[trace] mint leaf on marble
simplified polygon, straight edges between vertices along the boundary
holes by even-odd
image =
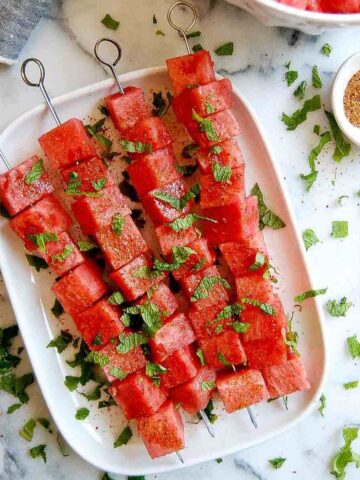
[[[281,119],[283,123],[287,126],[287,130],[292,131],[296,129],[300,124],[306,121],[308,113],[321,109],[321,100],[319,95],[315,95],[314,97],[305,101],[301,109],[296,110],[295,112],[290,115],[283,113]]]
[[[320,400],[320,405],[318,409],[318,410],[321,416],[324,417],[324,412],[323,414],[325,407],[326,409],[326,398],[324,394],[323,393],[320,397],[319,402]]]
[[[305,96],[305,91],[307,86],[307,82],[306,81],[302,81],[298,86],[293,93],[294,96],[299,100],[303,100]]]
[[[291,86],[298,78],[298,72],[293,70],[287,70],[285,74],[285,79],[287,83],[288,86]]]
[[[330,315],[336,317],[342,317],[346,316],[347,311],[354,305],[350,302],[347,302],[347,298],[346,297],[342,297],[339,303],[335,300],[329,300],[327,303],[327,310]]]
[[[353,441],[357,439],[358,435],[358,427],[345,427],[343,430],[343,438],[345,443],[344,445],[332,460],[332,468],[331,473],[337,478],[341,480],[345,478],[347,466],[351,463],[355,463],[356,467],[359,468],[360,466],[360,455],[356,454],[352,449],[352,445]]]
[[[274,213],[269,209],[265,203],[264,196],[257,182],[253,187],[251,191],[251,195],[256,195],[258,199],[259,217],[259,227],[262,231],[266,226],[273,229],[283,229],[286,225],[281,218]]]
[[[286,460],[286,458],[280,457],[275,457],[277,458],[269,459],[269,463],[276,469],[280,469],[283,465]]]
[[[325,113],[329,122],[332,133],[336,146],[335,151],[333,155],[333,160],[337,162],[341,162],[344,157],[348,156],[351,150],[351,143],[347,142],[338,125],[334,116],[332,112],[326,110]]]
[[[316,297],[316,296],[325,294],[327,292],[327,288],[322,289],[314,290],[314,289],[306,291],[298,295],[294,298],[294,302],[298,303],[302,303],[305,299]]]
[[[306,182],[306,191],[309,191],[317,178],[318,172],[316,169],[315,161],[323,149],[325,145],[331,141],[331,137],[329,132],[324,132],[320,137],[319,144],[311,150],[308,158],[310,169],[310,174],[300,174],[300,178]]]
[[[343,384],[344,389],[348,390],[350,389],[354,389],[358,387],[359,383],[359,381],[358,380],[349,382]]]
[[[318,89],[322,88],[323,84],[318,71],[318,67],[315,65],[314,64],[312,71],[312,85],[313,87]]]
[[[116,448],[127,444],[132,437],[133,435],[131,428],[128,426],[126,426],[117,439],[114,443],[114,448]]]
[[[344,238],[348,236],[348,221],[333,221],[332,224],[332,231],[331,236],[334,238]]]
[[[90,412],[89,409],[83,407],[81,408],[80,408],[76,411],[75,418],[78,420],[83,420],[87,418]]]
[[[306,251],[307,250],[309,250],[309,248],[313,246],[319,242],[319,239],[316,234],[314,230],[310,229],[306,229],[302,234],[302,236]]]
[[[360,357],[360,343],[358,340],[356,335],[354,335],[352,336],[347,338],[347,342],[348,350],[353,359]]]
[[[114,19],[110,14],[106,14],[104,18],[101,21],[102,24],[107,28],[111,30],[117,30],[120,24],[120,22]]]
[[[332,51],[332,47],[329,43],[325,43],[322,47],[321,49],[321,53],[326,56],[329,57]]]
[[[219,56],[228,56],[233,54],[234,46],[233,42],[229,42],[220,46],[214,50],[215,54]]]
[[[41,444],[29,449],[29,453],[32,458],[35,459],[39,457],[41,457],[45,463],[47,462],[46,447],[46,445],[45,444]]]

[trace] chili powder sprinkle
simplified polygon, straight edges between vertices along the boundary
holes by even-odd
[[[360,71],[355,74],[351,78],[346,87],[344,97],[344,108],[346,116],[351,123],[356,127],[360,127]]]

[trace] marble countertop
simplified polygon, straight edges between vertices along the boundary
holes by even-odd
[[[360,390],[344,390],[343,383],[360,378],[359,366],[346,351],[346,337],[360,332],[359,321],[360,263],[359,248],[360,228],[360,199],[355,195],[360,189],[359,149],[353,148],[351,155],[338,164],[332,160],[333,145],[328,147],[319,158],[319,178],[310,192],[306,193],[298,174],[308,171],[307,156],[318,141],[311,129],[316,122],[328,129],[325,116],[321,111],[312,114],[311,119],[294,132],[287,132],[280,120],[281,112],[293,112],[299,105],[284,81],[285,64],[291,60],[291,66],[299,72],[299,78],[311,82],[311,69],[316,63],[324,83],[321,93],[323,103],[329,108],[329,95],[333,78],[341,63],[357,50],[360,39],[360,28],[327,33],[319,37],[311,37],[291,30],[264,27],[245,13],[219,0],[201,0],[199,4],[201,15],[201,43],[210,50],[227,41],[234,41],[235,49],[233,57],[215,57],[217,71],[229,77],[254,107],[271,145],[275,159],[282,172],[300,230],[313,227],[321,241],[306,253],[316,288],[328,286],[328,293],[320,299],[325,308],[327,300],[345,296],[355,304],[345,318],[334,318],[326,315],[327,339],[329,351],[329,373],[325,391],[328,403],[322,418],[316,409],[297,427],[270,442],[226,458],[220,463],[212,462],[180,471],[156,476],[159,480],[202,479],[282,480],[312,478],[319,480],[330,478],[330,460],[342,444],[341,431],[344,425],[359,424]],[[39,92],[23,85],[19,73],[21,61],[28,57],[39,57],[46,65],[46,84],[51,95],[55,96],[106,78],[106,73],[92,56],[93,45],[99,37],[110,34],[122,43],[124,54],[119,70],[124,72],[163,64],[166,57],[184,54],[183,44],[165,21],[169,0],[106,0],[58,0],[37,26],[22,54],[19,63],[12,67],[0,66],[0,130],[28,109],[39,103]],[[100,479],[102,474],[72,452],[65,459],[60,453],[55,440],[45,432],[37,432],[40,444],[42,440],[48,445],[48,464],[32,459],[27,455],[28,445],[17,433],[28,418],[49,416],[36,383],[29,388],[31,400],[13,415],[7,415],[5,409],[15,401],[9,395],[0,392],[0,480],[32,480],[37,479],[72,480],[76,478]],[[0,287],[0,325],[9,325],[15,322],[3,282]],[[330,237],[332,220],[349,220],[349,237],[341,241]],[[115,33],[106,30],[100,22],[106,12],[122,22]],[[268,462],[269,458],[279,456],[288,458],[281,470],[274,470]],[[320,54],[321,46],[327,41],[334,47],[330,58]],[[346,479],[357,479],[360,471],[350,466]],[[343,195],[347,195],[341,207],[336,200]],[[158,20],[156,27],[151,23],[154,12]],[[161,29],[166,36],[155,35],[156,28]],[[22,352],[24,370],[28,360]]]

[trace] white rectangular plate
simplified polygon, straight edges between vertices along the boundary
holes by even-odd
[[[261,185],[267,203],[286,223],[286,228],[276,231],[265,229],[265,237],[271,256],[271,262],[280,274],[277,288],[288,316],[295,310],[294,326],[299,332],[299,345],[312,387],[308,392],[295,394],[289,397],[289,409],[286,411],[280,399],[270,403],[265,402],[253,408],[260,428],[254,429],[245,410],[229,415],[225,413],[219,401],[214,402],[220,419],[214,424],[216,439],[211,438],[202,424],[195,424],[195,417],[185,416],[186,447],[181,453],[185,462],[183,466],[174,454],[154,460],[150,459],[140,439],[135,435],[127,446],[115,449],[112,444],[126,423],[117,407],[99,410],[96,402],[90,403],[76,392],[70,393],[64,385],[64,376],[78,374],[65,363],[74,356],[69,348],[59,356],[54,349],[45,346],[67,325],[76,335],[75,327],[67,317],[58,322],[50,310],[55,300],[50,290],[55,277],[47,271],[36,273],[27,263],[22,246],[3,219],[0,228],[0,266],[34,372],[54,421],[70,446],[84,459],[105,471],[130,475],[157,473],[192,465],[227,455],[267,440],[293,426],[310,411],[321,391],[325,373],[325,346],[322,316],[316,301],[312,299],[306,301],[301,312],[294,308],[293,300],[295,295],[311,288],[301,239],[297,232],[280,177],[253,112],[236,90],[233,111],[241,127],[239,139],[247,165],[247,192],[256,181]],[[14,166],[35,152],[42,155],[37,142],[39,135],[54,127],[53,119],[43,104],[22,116],[5,130],[0,139],[0,147]],[[102,98],[114,90],[113,81],[107,80],[56,98],[54,102],[60,118],[99,116],[97,108]],[[165,68],[153,68],[123,75],[119,78],[124,86],[132,84],[143,88],[146,92],[164,90],[169,84]],[[92,411],[85,421],[77,421],[73,415],[79,406],[88,406]]]

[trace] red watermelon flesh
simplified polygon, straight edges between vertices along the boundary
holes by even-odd
[[[160,283],[151,293],[151,295],[146,294],[137,301],[136,304],[143,304],[149,301],[154,305],[162,312],[164,312],[162,319],[163,322],[166,318],[173,314],[179,307],[179,303],[176,296],[172,292],[166,284]]]
[[[307,10],[311,11],[322,12],[323,10],[320,0],[308,0],[307,5]]]
[[[57,275],[61,276],[74,268],[84,262],[85,259],[73,241],[65,231],[58,235],[58,240],[54,242],[46,242],[46,253],[39,252],[39,253]]]
[[[72,180],[76,175],[76,181],[81,182],[81,184],[76,188],[77,192],[89,193],[96,193],[102,197],[104,189],[109,187],[114,186],[114,181],[103,161],[98,157],[91,158],[92,159],[75,164],[62,170],[61,173],[67,188]],[[96,188],[96,182],[100,182],[101,183],[105,181],[104,187],[100,188],[100,186]],[[79,197],[80,195],[77,193],[73,196]]]
[[[112,269],[117,270],[128,263],[139,255],[146,252],[148,248],[146,243],[132,219],[130,215],[123,217],[116,216],[115,218],[120,218],[125,222],[120,233],[114,230],[112,224],[95,233],[95,238],[104,254],[106,260],[110,265]]]
[[[296,8],[304,10],[306,10],[308,0],[276,0],[280,3]],[[338,3],[339,0],[337,0]]]
[[[265,279],[261,277],[257,277],[249,275],[236,279],[236,284],[237,296],[239,303],[244,298],[250,298],[258,301],[261,303],[267,303],[271,304],[275,303],[275,298],[270,281]]]
[[[116,93],[105,98],[105,103],[116,129],[122,133],[133,127],[141,120],[150,116],[144,96],[143,90],[136,87],[131,86],[124,88],[124,94]]]
[[[139,434],[144,442],[149,454],[153,458],[157,458],[167,454],[179,451],[185,447],[184,427],[182,419],[178,411],[172,401],[166,401],[157,412],[150,416],[140,418],[136,421]]]
[[[45,196],[53,192],[54,188],[46,171],[37,179],[28,183],[32,179],[27,176],[31,171],[35,164],[41,161],[39,157],[35,155],[0,176],[0,198],[9,215],[13,216],[40,200]]]
[[[162,366],[168,371],[160,376],[162,386],[169,389],[186,382],[195,377],[200,367],[200,363],[198,358],[195,353],[194,348],[191,344],[181,349],[176,351],[162,362]]]
[[[150,377],[146,375],[144,371],[138,371],[129,375],[122,381],[116,380],[109,389],[110,394],[112,395],[116,402],[122,409],[127,419],[137,418],[154,414],[166,400],[168,396],[168,392],[160,386],[161,387],[156,386]]]
[[[280,364],[287,360],[287,348],[282,334],[281,334],[271,339],[254,341],[249,342],[243,341],[244,347],[247,357],[249,367],[252,368],[262,369],[267,366]]]
[[[244,202],[245,197],[244,167],[231,170],[231,177],[226,181],[216,181],[213,173],[201,176],[200,184],[201,186],[200,205],[202,209],[227,205],[236,202]]]
[[[186,229],[183,229],[177,232],[168,225],[164,224],[159,226],[155,228],[155,232],[159,242],[161,251],[164,256],[167,256],[171,253],[174,246],[182,246],[187,245],[194,241],[198,238],[198,233],[194,226],[192,226]]]
[[[179,199],[185,195],[187,190],[186,185],[182,178],[179,178],[158,189],[149,192],[141,196],[141,202],[146,212],[155,224],[159,224],[172,221],[181,216],[189,212],[192,202],[188,202],[181,210],[170,205],[171,204],[156,197],[157,194],[166,194]]]
[[[217,162],[224,166],[230,166],[232,169],[244,167],[244,159],[239,146],[238,142],[236,138],[232,138],[224,142],[215,146],[197,150],[194,155],[198,164],[202,174],[208,174],[212,173],[212,168],[213,162]]]
[[[54,169],[63,168],[73,164],[78,161],[87,160],[97,155],[95,149],[81,121],[77,119],[70,119],[41,136],[38,140],[48,159]]]
[[[131,374],[144,368],[147,362],[147,361],[140,345],[130,350],[126,353],[119,353],[116,348],[117,344],[111,342],[100,350],[100,354],[109,360],[107,364],[103,369],[107,379],[110,383],[115,381],[117,379],[116,375],[119,373],[114,369],[120,369],[121,374]],[[129,330],[125,330],[124,335],[128,336],[132,332]]]
[[[179,95],[182,91],[190,86],[199,85],[204,85],[214,81],[215,79],[215,74],[212,61],[209,52],[204,50],[202,50],[193,54],[186,55],[166,60],[167,67],[169,76],[172,83],[175,96]]]
[[[55,283],[52,289],[56,297],[63,307],[66,312],[73,316],[80,313],[98,300],[108,291],[108,285],[103,281],[100,268],[94,262],[87,260]]]
[[[184,314],[178,312],[167,318],[164,324],[149,341],[153,357],[156,362],[161,362],[176,351],[194,342],[195,340],[195,335],[187,318]]]
[[[21,212],[17,216],[10,220],[10,226],[15,232],[25,243],[25,247],[29,250],[33,250],[38,247],[28,237],[28,235],[34,235],[42,233],[50,233],[59,234],[69,229],[72,223],[71,219],[54,195],[50,194],[28,209]]]
[[[324,12],[328,12],[345,14],[346,13],[355,13],[360,12],[360,0],[322,0],[322,7]]]
[[[190,414],[195,414],[200,410],[205,408],[210,400],[216,387],[215,380],[216,382],[216,372],[208,367],[202,367],[196,376],[191,380],[172,389],[171,392],[171,397],[174,403],[180,403],[182,408]]]
[[[157,188],[161,188],[181,177],[175,167],[176,159],[171,147],[167,147],[148,154],[144,155],[129,165],[128,170],[131,182],[139,195],[142,195]]]
[[[233,104],[232,93],[232,86],[229,79],[222,79],[204,85],[200,85],[193,88],[188,88],[182,91],[182,93],[173,99],[172,104],[173,109],[179,122],[185,124],[192,120],[192,109],[194,109],[200,116],[205,117],[224,110],[232,108]]]
[[[149,153],[154,152],[159,149],[162,149],[172,144],[172,139],[167,127],[163,120],[158,117],[151,117],[140,120],[136,125],[136,126],[128,130],[124,134],[124,140],[134,142],[139,142],[146,145]],[[141,158],[143,155],[136,153],[132,153],[133,158]]]
[[[117,306],[110,305],[106,299],[102,299],[97,302],[74,317],[74,320],[82,338],[83,338],[91,350],[100,350],[109,343],[111,339],[116,338],[125,330],[124,324],[120,321],[121,309]]]
[[[268,399],[269,395],[263,376],[259,370],[251,369],[241,370],[233,372],[224,373],[219,375],[216,382],[218,390],[225,407],[227,413],[231,413],[239,409],[248,407],[252,405]]]
[[[203,221],[204,234],[210,243],[214,244],[218,244],[237,241],[242,241],[244,238],[244,232],[243,225],[245,214],[244,204],[239,202],[228,205],[209,208],[202,211],[202,215],[203,215],[216,221],[216,223],[208,221]]]
[[[162,273],[155,277],[151,275],[147,276],[147,272],[151,270],[153,262],[149,254],[142,254],[117,271],[110,273],[110,277],[120,289],[126,300],[131,301],[137,299],[152,287],[163,281],[166,276]]]
[[[202,149],[225,141],[237,136],[240,132],[240,128],[236,119],[229,109],[224,111],[213,114],[206,118],[206,122],[211,124],[212,133],[203,132],[202,129],[203,122],[199,122],[193,119],[184,125],[193,139]]]
[[[246,355],[238,334],[233,330],[229,330],[213,338],[201,342],[200,345],[204,355],[207,364],[212,368],[221,369],[230,365],[238,365],[246,363]]]
[[[218,333],[224,332],[232,328],[233,319],[229,318],[217,320],[216,318],[221,311],[226,305],[227,302],[223,301],[209,307],[201,309],[198,309],[191,306],[188,312],[188,316],[196,335],[198,341],[205,341],[220,334]]]
[[[115,214],[122,216],[130,215],[131,212],[126,203],[125,197],[120,192],[117,186],[113,186],[105,189],[100,197],[83,197],[72,204],[72,210],[84,234],[91,235],[110,225]]]
[[[245,200],[245,204],[244,215],[242,224],[242,228],[243,238],[246,239],[252,237],[258,233],[259,229],[259,218],[258,201],[257,196],[248,196]]]
[[[195,272],[200,272],[211,266],[214,262],[215,258],[215,254],[210,248],[206,239],[200,238],[188,244],[187,247],[191,248],[195,253],[190,255],[185,263],[181,267],[177,269],[172,272],[173,277],[178,281],[182,278],[190,275]],[[172,255],[168,255],[168,262],[172,264],[173,260]]]
[[[260,251],[261,250],[245,248],[242,243],[236,242],[223,243],[219,246],[222,254],[232,274],[235,278],[250,275],[262,276],[268,268],[269,262],[269,258]],[[263,265],[258,264],[257,255],[262,254]]]
[[[309,389],[310,386],[304,366],[300,357],[297,357],[276,365],[265,366],[262,372],[271,398],[276,398],[281,396],[285,396],[294,392]]]

